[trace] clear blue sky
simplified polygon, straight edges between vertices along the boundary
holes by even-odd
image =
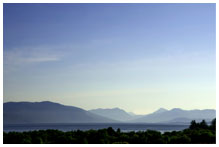
[[[127,111],[143,114],[151,112],[161,107],[169,109],[179,107],[185,109],[195,109],[216,108],[216,4],[4,4],[4,79],[4,102],[11,101],[43,101],[47,100],[64,104],[76,106],[86,109],[119,107]]]

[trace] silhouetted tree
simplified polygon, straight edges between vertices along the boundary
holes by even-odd
[[[193,129],[197,128],[197,124],[195,120],[192,120],[189,128],[192,129]]]
[[[212,120],[210,127],[212,130],[216,131],[216,118]]]
[[[202,120],[202,121],[199,126],[199,127],[203,129],[207,129],[208,127],[208,126],[205,120]]]

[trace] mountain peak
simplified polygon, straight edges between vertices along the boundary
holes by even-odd
[[[174,108],[169,111],[183,111],[182,109],[178,108]],[[183,110],[185,111],[187,110]]]
[[[161,108],[156,111],[153,113],[160,113],[168,111],[168,110],[164,108]]]
[[[120,121],[127,121],[131,119],[132,119],[132,117],[129,113],[124,110],[117,107],[113,107],[115,108],[100,109],[96,109],[88,110],[91,112],[98,115],[108,117],[108,118]]]
[[[111,109],[118,110],[123,110],[117,107]]]

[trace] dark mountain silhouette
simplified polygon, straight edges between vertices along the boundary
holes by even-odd
[[[61,105],[61,104],[45,101],[43,102],[12,102],[4,103],[3,108],[3,120],[4,124],[12,124],[33,123],[94,123],[98,122],[99,123],[104,123],[115,122],[117,121],[108,118],[97,115],[77,107]]]
[[[123,110],[118,108],[106,109],[98,108],[100,109],[96,109],[88,110],[91,112],[98,115],[108,117],[108,118],[120,121],[125,122],[135,119],[139,118],[140,116],[132,114],[132,115],[127,112]]]
[[[211,120],[216,117],[216,111],[212,109],[198,110],[183,110],[179,108],[175,108],[173,109],[168,111],[168,110],[159,109],[159,110],[154,112],[154,113],[149,114],[137,119],[133,120],[132,122],[150,123],[171,123],[178,123],[182,122],[183,123],[188,122],[188,124],[191,120],[195,120],[199,121],[204,119],[207,120]]]
[[[200,121],[204,119],[208,122],[216,117],[216,111],[212,109],[198,110],[183,110],[179,108],[175,108],[171,110],[167,110],[162,108],[150,114],[144,115],[139,115],[131,114],[123,110],[118,108],[108,109],[94,109],[89,111],[79,108],[72,106],[67,106],[47,101],[42,102],[10,102],[4,103],[3,108],[3,120],[4,124],[12,124],[35,123],[111,123],[118,122],[141,123],[189,123],[193,120]]]

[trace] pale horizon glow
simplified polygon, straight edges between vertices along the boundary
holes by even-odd
[[[153,112],[160,108],[164,108],[169,110],[173,108],[179,108],[187,110],[196,109],[216,109],[216,4],[4,4],[4,47],[3,45],[4,75],[3,79],[4,85],[4,102],[15,101],[28,101],[32,102],[49,101],[75,106],[87,110],[99,108],[113,108],[117,107],[123,109],[128,112],[133,112],[137,114],[145,114]]]

